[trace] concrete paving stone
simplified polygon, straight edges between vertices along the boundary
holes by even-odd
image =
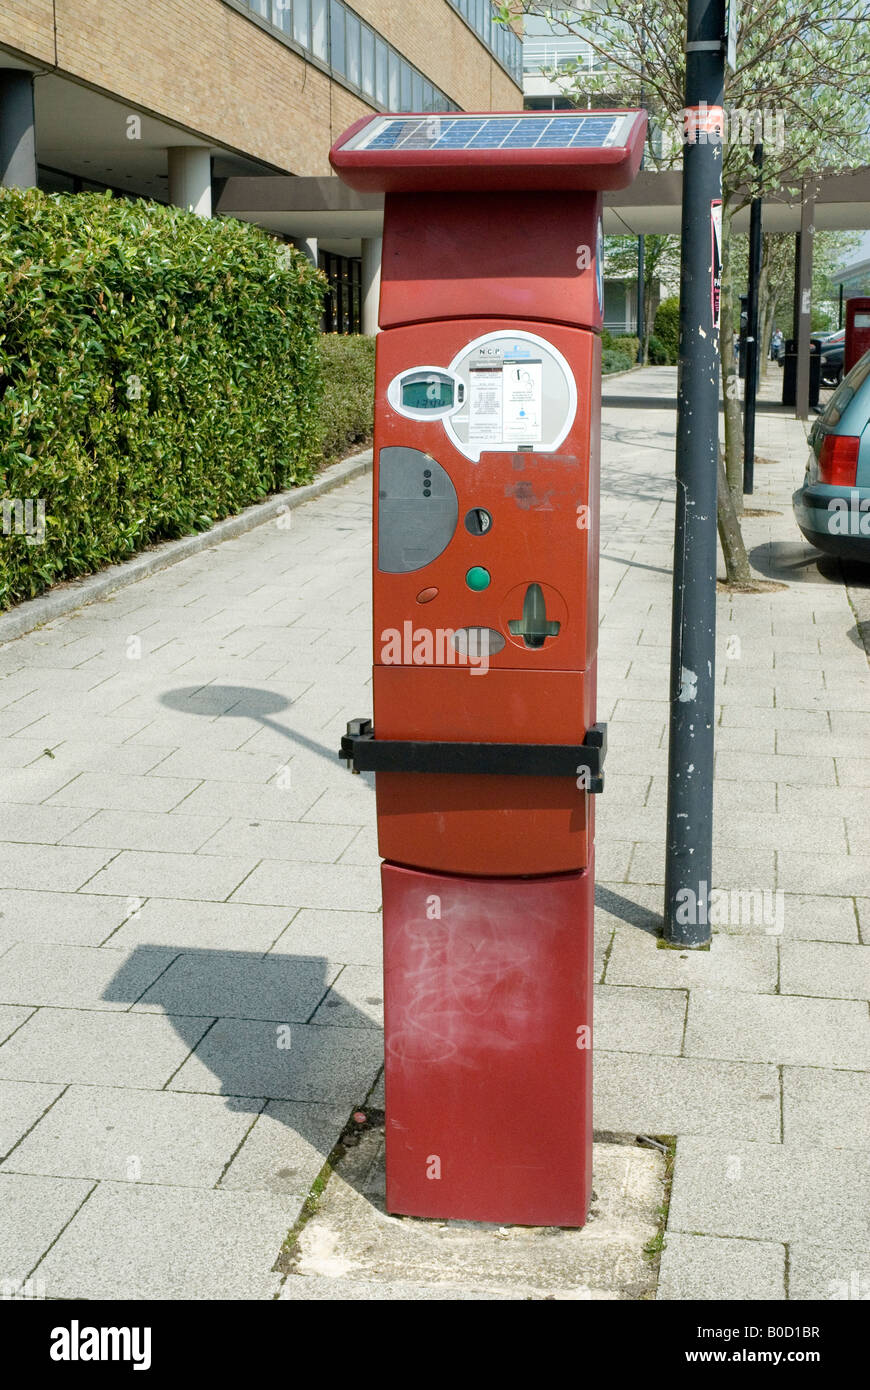
[[[749,849],[717,844],[714,836],[713,855],[713,887],[721,889],[753,889],[761,892],[775,890],[775,857],[773,849]],[[665,850],[663,842],[658,844],[640,843],[635,846],[628,877],[632,882],[649,883],[664,883]]]
[[[715,746],[717,750],[753,753],[757,752],[772,754],[776,752],[776,730],[772,727],[745,726],[733,724],[717,725],[715,731]]]
[[[690,997],[684,1052],[688,1056],[822,1066],[849,1069],[870,1068],[870,1035],[866,1006],[856,1001],[753,994],[731,990],[694,990]]]
[[[602,801],[596,809],[596,841],[603,849],[611,837],[619,841],[646,842],[660,845],[664,842],[666,831],[666,816],[663,806],[647,807],[628,807]]]
[[[114,851],[103,849],[88,849],[62,846],[34,844],[0,844],[0,883],[3,889],[47,889],[70,893],[84,886],[113,856]]]
[[[856,786],[870,789],[870,758],[863,758],[852,756],[836,756],[835,760],[839,784],[845,788]],[[865,833],[863,841],[865,846],[868,841]]]
[[[768,937],[759,939],[741,936],[729,936],[715,931],[708,951],[686,950],[681,951],[659,946],[658,940],[648,933],[621,926],[615,931],[607,965],[606,984],[648,986],[658,988],[726,988],[757,993],[772,993],[776,990],[778,966],[776,941]]]
[[[190,816],[180,813],[170,817],[164,813],[128,811],[98,811],[64,835],[64,843],[77,845],[131,850],[191,853],[205,846],[226,822],[221,816],[208,817]]]
[[[684,990],[652,989],[604,984],[595,987],[595,1046],[609,1051],[652,1052],[659,1054],[677,1054],[681,1051],[686,1009],[686,994]]]
[[[232,896],[232,901],[316,908],[376,911],[380,904],[380,875],[375,867],[340,865],[295,864],[288,861],[263,860]]]
[[[870,898],[866,897],[855,897],[854,902],[859,924],[860,937],[864,944],[870,944]],[[850,902],[853,900],[846,900]]]
[[[381,858],[378,848],[377,825],[364,826],[356,831],[348,847],[339,857],[337,862],[341,863],[368,866],[380,866]]]
[[[0,1284],[5,1292],[14,1289],[28,1277],[55,1239],[84,1203],[93,1185],[86,1181],[74,1181],[62,1178],[0,1173]]]
[[[824,942],[792,941],[782,943],[782,958],[780,992],[784,995],[804,995],[833,998],[854,999],[870,999],[870,950],[869,946]]]
[[[651,781],[651,776],[642,773],[632,774],[612,774],[608,768],[606,780],[606,797],[599,800],[599,815],[605,803],[609,806],[617,805],[636,807],[641,807],[645,804]]]
[[[13,945],[0,960],[0,998],[14,1004],[76,1009],[125,1010],[163,972],[173,959],[173,951],[159,948],[139,948],[132,955],[116,949],[98,948],[30,941]],[[119,998],[113,983],[123,971],[124,988],[129,997]]]
[[[845,1249],[837,1245],[811,1244],[799,1238],[789,1244],[789,1299],[794,1300],[833,1301],[866,1301],[870,1296],[870,1242],[865,1243],[863,1248]]]
[[[778,1142],[780,1138],[780,1089],[777,1069],[764,1064],[726,1063],[701,1059],[604,1050],[596,1044],[594,1059],[594,1122],[597,1129],[620,1133],[659,1134],[731,1134],[740,1138]]]
[[[381,966],[355,965],[346,965],[318,1007],[312,1019],[312,1023],[336,1027],[366,1027],[384,1029],[383,972]]]
[[[331,964],[319,957],[262,956],[236,950],[223,952],[195,951],[180,955],[135,1004],[135,1012],[162,1012],[169,1014],[273,1020],[277,1022],[304,1022],[308,1020],[341,970],[340,964]],[[148,948],[141,947],[134,955],[134,959]]]
[[[303,1202],[349,1119],[348,1107],[343,1105],[269,1101],[257,1119],[220,1181],[220,1188],[249,1191],[265,1191]]]
[[[44,1008],[37,1011],[0,1049],[0,1078],[48,1082],[162,1088],[204,1034],[209,1021],[197,1018],[173,1020],[162,1015],[115,1013],[106,1011]]]
[[[171,1089],[176,1090],[313,1102],[340,1102],[349,1106],[362,1103],[383,1061],[383,1045],[379,1034],[368,1028],[329,1028],[302,1024],[282,1025],[253,1020],[220,1019],[171,1082]],[[0,1048],[0,1075],[3,1054]]]
[[[817,753],[845,760],[860,759],[861,743],[854,734],[836,734],[829,732],[813,740],[813,749]],[[778,754],[800,756],[802,751],[807,751],[808,741],[806,733],[796,729],[776,730],[776,750]],[[844,779],[840,778],[841,785]]]
[[[216,814],[229,818],[267,821],[300,821],[321,794],[321,788],[301,787],[295,784],[291,773],[287,783],[279,787],[274,782],[268,785],[246,784],[208,780],[204,782],[181,803],[178,813],[198,815]]]
[[[626,738],[626,730],[633,729],[643,730],[643,726],[629,725],[620,725],[617,739],[611,742],[608,732],[608,745],[606,767],[607,774],[613,773],[633,775],[665,775],[667,771],[667,750],[646,743],[642,734]]]
[[[283,821],[247,821],[239,819],[229,821],[202,847],[204,853],[213,854],[233,853],[247,855],[255,859],[283,859],[325,864],[338,861],[355,838],[353,827],[306,824]],[[362,862],[380,862],[368,859]],[[352,859],[344,862],[360,862]]]
[[[183,747],[188,749],[198,745],[216,752],[237,750],[249,738],[251,731],[248,721],[209,720],[201,716],[180,713],[158,706],[150,719],[144,718],[138,731],[129,739],[132,745],[170,745],[175,749]],[[191,679],[180,670],[177,674],[180,681]]]
[[[785,1299],[785,1245],[774,1242],[717,1238],[668,1232],[661,1262],[656,1297],[658,1301],[688,1300],[767,1301]]]
[[[781,918],[782,932],[771,931],[768,921],[757,921],[758,913],[738,914],[737,918],[719,927],[718,931],[732,935],[742,934],[757,935],[781,935],[782,939],[828,940],[858,942],[858,935],[854,904],[852,899],[795,894],[783,892],[782,898],[774,900],[772,914],[769,899],[767,917],[774,916],[774,927],[778,926],[777,915]],[[782,906],[781,915],[777,905],[781,900]]]
[[[29,765],[44,755],[44,744],[39,740],[32,740],[21,737],[0,739],[0,770],[20,769]]]
[[[795,853],[788,850],[777,850],[778,885],[792,892],[851,897],[857,896],[865,892],[870,881],[870,854],[825,854],[813,856]]]
[[[787,846],[814,851],[848,853],[844,817],[820,820],[816,817],[776,814],[768,811],[752,812],[738,802],[726,809],[722,809],[715,820],[714,836],[718,845],[750,848],[764,843],[773,847]]]
[[[39,1266],[39,1276],[45,1281],[47,1297],[150,1301],[155,1300],[247,1300],[272,1298],[276,1292],[281,1278],[270,1270],[296,1213],[292,1203],[269,1194],[223,1191],[193,1191],[189,1188],[103,1182]]]
[[[305,908],[297,911],[290,922],[271,948],[271,955],[319,955],[348,964],[374,965],[380,962],[382,954],[382,925],[380,912],[337,911]],[[240,906],[239,911],[267,910]]]
[[[104,746],[79,739],[71,739],[55,744],[52,749],[52,766],[61,770],[69,769],[66,784],[81,772],[105,772],[137,776],[145,775],[161,764],[174,750],[173,746],[125,743],[119,746]]]
[[[136,897],[164,896],[197,900],[225,901],[251,872],[257,862],[254,856],[237,857],[197,854],[121,851],[104,871],[95,874],[88,883],[89,892]],[[81,850],[68,852],[85,853]]]
[[[49,804],[90,808],[104,810],[167,812],[179,805],[198,784],[195,779],[148,776],[132,776],[110,773],[82,773],[51,798]]]
[[[311,823],[361,826],[370,824],[374,816],[374,789],[366,775],[348,777],[337,787],[324,790],[301,819]]]
[[[740,753],[722,749],[716,756],[715,773],[716,777],[723,780],[771,780],[792,785],[816,786],[835,785],[834,759],[818,753],[811,757],[793,757],[755,753]],[[823,742],[818,747],[825,748]]]
[[[51,747],[68,739],[85,740],[90,738],[96,743],[117,746],[139,733],[145,723],[142,719],[117,716],[93,716],[86,713],[59,712],[55,706],[52,711],[27,726],[25,737],[44,741],[42,745]],[[148,739],[149,743],[164,742],[158,739]]]
[[[766,703],[755,707],[747,703],[734,703],[726,699],[722,705],[722,726],[770,728],[777,730],[795,730],[807,737],[824,737],[829,734],[831,728],[826,711],[813,707],[790,706],[770,708]]]
[[[250,956],[265,954],[278,940],[287,926],[291,909],[176,899],[149,898],[134,910],[118,931],[112,934],[107,944],[115,948],[126,950],[138,945],[170,947],[177,951],[196,949],[214,951],[243,951]]]
[[[4,1158],[14,1146],[40,1118],[62,1092],[63,1088],[58,1085],[49,1085],[20,1081],[2,1080],[0,1084],[0,1159]]]
[[[867,715],[866,711],[832,709],[829,716],[830,724],[834,736],[851,738],[856,741],[854,745],[856,752],[860,745],[860,740],[866,739],[867,731]]]
[[[637,847],[630,841],[603,837],[596,845],[596,872],[603,880],[613,883],[621,883],[627,880],[629,868]]]
[[[799,1068],[783,1067],[783,1109],[784,1139],[786,1143],[802,1143],[811,1135],[821,1147],[865,1149],[870,1131],[870,1076],[865,1072],[834,1071],[818,1067]]]
[[[124,1088],[71,1085],[5,1161],[3,1171],[198,1188],[213,1188],[244,1138],[262,1101],[248,1100],[246,1109],[229,1105],[222,1097]]]
[[[265,754],[245,751],[232,751],[209,747],[204,740],[197,749],[183,748],[172,754],[151,775],[156,778],[170,777],[200,781],[211,779],[266,784],[276,773],[276,759]],[[256,727],[247,731],[256,733]]]
[[[0,1043],[11,1035],[32,1015],[32,1009],[26,1006],[17,1006],[2,1004],[0,1008]]]
[[[663,890],[657,885],[604,881],[597,875],[595,887],[595,930],[612,929],[627,925],[637,928],[645,933],[657,934],[661,930],[663,919]]]
[[[870,788],[849,787],[846,791],[838,786],[816,788],[812,794],[812,804],[813,814],[818,820],[848,816],[857,817],[870,814]],[[807,793],[805,789],[779,784],[777,788],[778,808],[784,814],[807,814]]]
[[[812,1134],[799,1144],[777,1145],[696,1134],[678,1139],[668,1229],[686,1233],[789,1242],[797,1240],[861,1249],[868,1244],[867,1215],[870,1193],[870,1155],[818,1147]]]
[[[110,898],[86,893],[71,893],[28,890],[2,889],[0,893],[0,943],[32,939],[97,947],[124,919],[131,910],[127,897]]]
[[[0,793],[4,803],[40,803],[59,791],[80,774],[80,767],[57,766],[62,760],[44,757],[24,767],[4,769],[0,774]]]

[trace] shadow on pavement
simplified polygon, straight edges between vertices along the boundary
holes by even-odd
[[[321,956],[264,955],[254,952],[182,948],[145,991],[141,990],[143,953],[152,960],[155,947],[142,943],[132,951],[105,990],[104,1000],[138,1005],[136,1009],[164,1015],[186,1047],[184,1060],[165,1084],[166,1090],[225,1096],[227,1109],[257,1117],[268,1107],[268,1115],[288,1128],[287,1148],[253,1144],[250,1132],[232,1162],[240,1162],[254,1187],[302,1200],[355,1110],[362,1106],[382,1066],[381,1028],[330,985],[338,969]],[[317,1014],[331,1014],[336,1021],[311,1023]],[[313,1152],[305,1152],[297,1141],[301,1139]],[[380,996],[371,996],[371,1004],[381,1004]]]

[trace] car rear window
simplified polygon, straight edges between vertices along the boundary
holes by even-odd
[[[870,352],[868,352],[856,364],[835,390],[826,407],[820,421],[821,425],[828,428],[836,426],[858,390],[870,374]]]

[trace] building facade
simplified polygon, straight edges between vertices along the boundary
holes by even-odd
[[[111,190],[184,206],[211,216],[227,179],[243,176],[289,175],[318,178],[329,176],[328,151],[333,141],[351,122],[371,111],[406,110],[427,111],[517,109],[522,106],[522,58],[519,36],[494,20],[491,0],[325,0],[321,0],[111,0],[4,0],[0,10],[0,182],[22,186],[37,185],[49,191]],[[336,304],[360,304],[359,283],[367,258],[360,238],[325,242],[302,236],[305,249],[324,264],[337,291]],[[360,314],[338,308],[331,326],[353,332]]]

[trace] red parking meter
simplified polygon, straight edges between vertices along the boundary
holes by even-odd
[[[845,334],[843,375],[847,374],[857,362],[870,348],[870,297],[851,297],[845,303]]]
[[[396,1213],[536,1225],[584,1225],[591,1191],[591,1061],[594,802],[603,785],[605,730],[596,720],[600,332],[602,323],[601,190],[628,185],[639,167],[647,118],[643,112],[366,116],[340,137],[329,157],[340,176],[355,189],[385,191],[374,445],[374,719],[349,724],[341,751],[354,771],[374,771],[383,892],[386,1026],[387,1207]]]

